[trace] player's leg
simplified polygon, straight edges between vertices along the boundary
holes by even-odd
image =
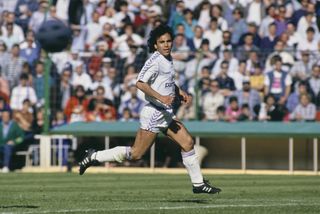
[[[88,150],[83,160],[79,163],[80,167],[79,172],[81,176],[88,167],[92,166],[96,162],[111,162],[116,161],[120,163],[126,159],[129,160],[136,160],[140,159],[145,152],[152,144],[158,133],[155,133],[141,129],[139,129],[136,136],[134,144],[132,147],[124,146],[118,146],[111,149],[104,150],[95,152],[94,150]]]
[[[166,133],[168,137],[169,137],[173,140],[178,144],[179,144],[182,150],[181,152],[183,163],[187,170],[193,185],[193,193],[206,193],[213,194],[222,191],[218,188],[212,187],[208,182],[204,180],[200,169],[200,165],[196,154],[194,148],[194,142],[190,134],[183,124],[180,121],[174,120],[170,123]]]

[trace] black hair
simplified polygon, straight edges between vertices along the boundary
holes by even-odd
[[[156,51],[156,50],[154,46],[159,38],[163,35],[167,33],[171,35],[172,41],[174,38],[174,34],[172,30],[169,26],[162,24],[158,26],[151,31],[149,37],[147,44],[148,44],[149,52],[152,53]]]

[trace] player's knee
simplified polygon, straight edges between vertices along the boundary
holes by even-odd
[[[184,145],[183,146],[183,150],[186,151],[191,151],[194,147],[194,141],[192,137],[190,136],[188,136],[185,141]]]

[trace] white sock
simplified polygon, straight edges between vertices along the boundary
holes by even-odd
[[[183,162],[187,170],[191,180],[194,186],[199,186],[203,184],[203,177],[200,168],[199,162],[196,154],[194,149],[190,150],[192,151],[186,152],[181,151]]]
[[[111,149],[94,152],[91,157],[91,159],[96,160],[100,162],[109,162],[116,161],[120,163],[126,159],[130,160],[131,152],[131,147],[118,146]]]

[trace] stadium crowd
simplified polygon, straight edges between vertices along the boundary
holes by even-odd
[[[147,40],[149,33],[155,26],[164,23],[172,27],[175,33],[172,53],[173,63],[177,73],[175,82],[193,96],[193,104],[186,106],[176,105],[177,117],[182,120],[241,121],[313,121],[320,120],[320,36],[319,32],[320,2],[315,0],[181,0],[174,1],[158,0],[54,0],[0,0],[0,100],[2,139],[1,145],[19,138],[7,136],[12,123],[17,124],[14,128],[23,130],[25,137],[41,132],[44,124],[45,54],[35,37],[44,19],[56,19],[62,21],[72,29],[72,41],[65,51],[48,54],[53,62],[50,71],[50,91],[51,127],[78,121],[128,121],[137,120],[145,100],[135,86],[135,78],[148,57]],[[10,142],[11,146],[19,142]]]

